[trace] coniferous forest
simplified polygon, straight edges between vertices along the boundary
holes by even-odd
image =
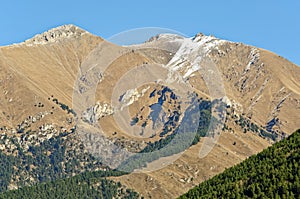
[[[98,171],[94,172],[85,172],[76,176],[38,184],[33,186],[27,186],[16,190],[0,193],[0,199],[30,199],[35,198],[46,199],[69,198],[93,198],[98,199],[105,198],[118,198],[131,199],[138,198],[138,194],[132,190],[124,188],[120,183],[116,183],[110,180],[108,180],[104,177],[123,175],[124,173],[117,171]]]
[[[181,199],[190,198],[288,198],[286,199],[300,198],[300,165],[300,130],[298,130],[286,139],[283,140],[266,149],[260,153],[251,157],[239,164],[224,171],[223,173],[216,176],[211,179],[204,182],[199,185],[180,197]]]

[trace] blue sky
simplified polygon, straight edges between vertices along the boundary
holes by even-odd
[[[300,65],[300,1],[296,0],[285,1],[273,0],[226,0],[205,1],[197,0],[176,1],[150,0],[146,1],[140,0],[117,1],[113,0],[103,2],[99,0],[72,1],[66,0],[37,1],[29,0],[13,0],[1,2],[0,11],[0,46],[23,41],[37,34],[59,25],[72,23],[104,38],[108,38],[115,34],[129,29],[145,27],[156,27],[169,28],[184,33],[185,35],[192,36],[199,32],[206,34],[211,34],[217,37],[221,38],[253,45],[267,49],[276,53],[299,65]]]

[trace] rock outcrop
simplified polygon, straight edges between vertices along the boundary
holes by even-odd
[[[28,45],[46,44],[50,43],[57,42],[62,39],[69,38],[78,38],[82,36],[84,34],[88,33],[88,32],[78,27],[71,24],[69,25],[64,25],[51,29],[48,31],[41,34],[38,34],[34,36],[34,37],[30,39],[25,41],[25,44]]]

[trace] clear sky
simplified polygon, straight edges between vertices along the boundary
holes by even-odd
[[[115,34],[129,29],[145,27],[156,27],[169,28],[184,33],[185,35],[192,36],[199,32],[206,34],[211,34],[219,38],[246,43],[267,49],[276,53],[299,65],[300,65],[300,0],[208,0],[204,1],[200,0],[187,0],[183,1],[173,0],[149,0],[145,1],[141,0],[122,0],[118,1],[114,0],[107,1],[95,0],[76,1],[64,0],[36,1],[32,0],[12,0],[10,1],[2,1],[0,5],[0,44],[1,46],[20,42],[42,32],[59,25],[72,23],[104,38],[108,38]]]

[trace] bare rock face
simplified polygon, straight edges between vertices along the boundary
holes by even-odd
[[[89,123],[92,124],[96,122],[101,118],[106,116],[111,115],[114,113],[113,109],[109,104],[97,102],[95,106],[88,108],[83,114],[83,119],[84,121]]]
[[[122,108],[126,106],[128,106],[132,104],[136,101],[138,101],[140,97],[144,96],[144,95],[146,92],[150,87],[148,87],[144,89],[140,92],[137,91],[139,90],[135,89],[137,88],[128,90],[121,96],[120,100],[122,105],[121,109]]]
[[[48,31],[41,34],[38,34],[34,36],[34,37],[30,39],[25,41],[25,44],[29,45],[44,44],[56,42],[61,39],[66,38],[71,38],[69,37],[77,38],[81,37],[84,34],[88,33],[88,32],[78,27],[71,24],[67,25],[60,26],[56,28],[51,29]]]

